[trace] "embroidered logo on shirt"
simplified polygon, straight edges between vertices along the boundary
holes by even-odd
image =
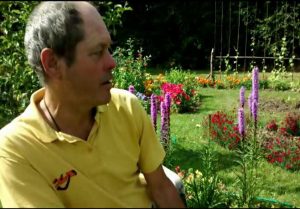
[[[68,187],[69,186],[71,177],[77,175],[77,172],[75,170],[71,170],[67,172],[66,172],[64,176],[63,175],[62,173],[59,178],[55,178],[53,182],[53,185],[54,183],[56,189],[59,190],[66,190]]]

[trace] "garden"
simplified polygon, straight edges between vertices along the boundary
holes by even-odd
[[[207,79],[207,74],[199,74],[176,67],[158,74],[146,68],[149,57],[143,56],[141,52],[127,52],[133,42],[129,41],[126,50],[120,49],[115,50],[116,60],[121,56],[124,63],[114,70],[114,86],[124,88],[137,96],[147,112],[167,153],[164,164],[179,174],[185,185],[188,207],[299,207],[299,187],[297,183],[300,178],[299,174],[300,162],[300,86],[283,91],[277,88],[271,72],[263,75],[257,66],[247,73],[237,73],[217,75],[220,79]],[[292,81],[288,79],[280,81],[288,85],[294,85]],[[130,55],[136,53],[136,57]]]
[[[178,174],[184,183],[187,205],[191,208],[248,208],[274,207],[293,208],[300,208],[300,72],[294,72],[295,53],[288,53],[288,44],[299,43],[299,37],[294,35],[294,40],[285,32],[291,28],[283,28],[282,39],[278,38],[276,43],[269,36],[273,33],[265,26],[272,22],[272,16],[259,24],[263,42],[256,42],[262,44],[265,40],[269,41],[269,50],[275,57],[274,62],[261,64],[251,61],[245,69],[238,59],[238,53],[231,60],[229,55],[220,59],[220,69],[193,70],[174,63],[162,66],[151,64],[154,57],[139,46],[141,42],[131,37],[113,49],[113,55],[117,65],[113,72],[113,87],[125,89],[137,96],[148,115],[166,152],[164,165]],[[1,39],[0,48],[4,55],[0,57],[0,128],[23,111],[28,103],[30,94],[41,86],[27,63],[22,43],[24,34],[25,23],[29,13],[36,3],[13,2],[7,3],[2,2],[0,6],[1,16]],[[127,3],[122,5],[109,2],[97,2],[101,6],[107,8],[104,18],[113,35],[121,33],[117,26],[122,24],[122,16],[133,9]],[[249,50],[253,51],[256,46],[252,41]],[[283,17],[284,10],[278,10],[279,17]],[[259,34],[251,33],[252,37],[259,39]],[[299,25],[288,22],[296,29]],[[213,64],[217,66],[219,60],[215,60]],[[281,8],[287,9],[286,3]],[[282,58],[289,56],[288,61]]]

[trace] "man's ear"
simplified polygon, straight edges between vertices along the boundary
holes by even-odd
[[[48,48],[44,48],[41,52],[40,56],[41,62],[42,63],[45,74],[50,78],[57,78],[61,77],[61,71],[59,68],[59,60],[58,58],[52,49]]]

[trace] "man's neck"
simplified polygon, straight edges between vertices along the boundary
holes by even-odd
[[[78,100],[70,98],[65,98],[67,97],[61,98],[50,93],[52,92],[46,90],[43,100],[39,104],[41,112],[49,125],[57,131],[59,131],[75,136],[84,140],[87,140],[90,132],[94,123],[95,112],[93,107],[86,107],[81,104],[79,104]]]

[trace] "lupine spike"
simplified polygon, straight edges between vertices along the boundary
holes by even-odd
[[[253,100],[252,105],[252,115],[254,119],[255,123],[256,124],[257,124],[258,112],[258,102],[255,100]]]
[[[171,97],[170,93],[166,93],[165,98],[165,102],[167,109],[169,109],[171,105]]]
[[[168,133],[170,133],[170,117],[171,101],[171,97],[170,93],[166,93],[165,98],[165,102],[167,114],[168,129]]]
[[[155,129],[156,132],[157,129],[157,105],[156,96],[157,95],[153,94],[151,96],[151,117],[152,123]]]
[[[239,108],[238,113],[238,127],[240,135],[243,137],[245,136],[245,121],[244,110],[243,108]]]
[[[165,148],[167,147],[169,136],[168,132],[168,128],[167,113],[166,106],[165,102],[161,102],[160,108],[161,110],[161,139],[163,143]]]

